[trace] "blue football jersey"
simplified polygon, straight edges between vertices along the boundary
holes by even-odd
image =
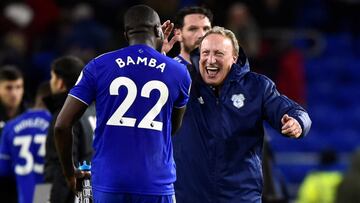
[[[117,192],[156,195],[170,195],[174,193],[173,184],[176,178],[171,139],[171,116],[173,107],[184,107],[188,100],[191,81],[189,74],[185,66],[168,57],[161,54],[154,49],[145,45],[135,45],[101,55],[89,62],[83,70],[76,84],[71,90],[69,95],[89,105],[95,100],[97,117],[94,142],[95,153],[92,163],[92,179],[93,189],[105,192]]]
[[[19,203],[31,203],[33,199],[34,191],[36,184],[44,182],[43,171],[44,166],[45,146],[47,131],[51,120],[51,116],[49,112],[45,110],[28,110],[6,124],[3,130],[0,146],[0,175],[4,176],[14,174],[16,175],[16,179],[18,191],[18,199]]]
[[[190,63],[184,59],[181,55],[179,55],[173,58],[173,59],[178,62],[186,66],[189,65],[190,65]]]

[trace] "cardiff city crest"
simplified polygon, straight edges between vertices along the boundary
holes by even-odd
[[[233,96],[232,94],[231,100],[233,101],[233,105],[237,108],[239,109],[240,108],[244,106],[244,102],[245,98],[243,94],[234,94]]]

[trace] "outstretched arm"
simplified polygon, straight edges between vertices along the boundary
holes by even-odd
[[[57,118],[54,129],[54,133],[55,143],[62,167],[65,176],[70,188],[75,192],[76,184],[76,180],[75,173],[76,169],[73,162],[72,151],[73,140],[72,129],[73,124],[78,120],[85,111],[87,107],[87,105],[71,96],[68,96]]]
[[[302,137],[308,134],[311,126],[311,120],[306,110],[296,103],[284,95],[281,95],[277,90],[273,82],[265,76],[261,76],[257,80],[264,82],[264,97],[263,107],[265,115],[266,120],[270,123],[272,127],[280,132],[284,135],[289,137],[298,138]]]

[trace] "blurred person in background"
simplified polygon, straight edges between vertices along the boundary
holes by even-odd
[[[44,171],[46,182],[52,183],[52,186],[50,194],[50,203],[73,203],[74,201],[75,195],[67,185],[66,180],[63,174],[58,155],[57,154],[54,141],[54,127],[56,119],[64,103],[69,91],[75,84],[82,70],[84,65],[83,61],[76,57],[70,56],[63,56],[54,60],[51,66],[51,78],[50,83],[51,91],[51,95],[45,98],[44,101],[47,107],[52,114],[53,118],[49,129],[46,144],[45,167]],[[72,130],[75,138],[73,144],[74,145],[72,153],[74,159],[77,163],[85,161],[89,162],[91,160],[93,151],[92,147],[93,133],[95,126],[95,110],[93,105],[90,105],[83,117],[74,126]]]
[[[5,66],[0,68],[0,135],[7,121],[14,118],[25,111],[25,105],[23,104],[24,86],[24,80],[23,75],[20,70],[13,66]],[[0,195],[5,202],[13,203],[11,202],[17,202],[17,197],[15,179],[14,174],[11,176],[0,176]]]
[[[342,180],[338,186],[336,193],[335,203],[359,203],[360,201],[360,150],[358,150],[352,155],[351,159],[350,166],[348,170],[344,175]]]
[[[175,31],[174,29],[175,36],[180,43],[180,52],[174,59],[179,62],[185,65],[191,64],[190,56],[190,52],[197,48],[201,39],[207,31],[211,29],[211,24],[213,19],[213,15],[211,11],[203,7],[185,7],[178,12],[175,17],[174,24]]]
[[[255,58],[256,58],[259,52],[261,39],[260,38],[260,31],[256,23],[255,19],[254,19],[250,10],[246,4],[239,2],[235,2],[237,3],[232,4],[229,8],[226,25],[227,28],[233,31],[237,38],[242,44],[242,46],[247,54],[251,62]]]
[[[329,149],[325,149],[320,153],[319,158],[319,162],[320,164],[318,169],[314,171],[307,174],[299,188],[298,198],[297,203],[334,203],[336,196],[337,188],[339,184],[342,179],[342,173],[339,171],[336,151]]]
[[[220,27],[216,27],[206,33],[200,44],[200,61],[192,57],[193,69],[198,69],[200,72],[193,72],[193,84],[191,89],[190,98],[182,126],[177,134],[179,140],[174,139],[174,157],[178,171],[175,185],[177,202],[237,202],[261,202],[263,185],[262,180],[262,150],[264,139],[263,120],[268,121],[272,127],[287,137],[298,138],[307,134],[311,125],[311,121],[303,108],[277,91],[273,82],[264,76],[251,72],[245,55],[239,46],[234,34],[229,30]]]
[[[43,101],[43,97],[50,95],[50,86],[48,82],[40,85],[37,91],[35,102],[35,105],[30,109],[8,122],[6,124],[3,130],[0,146],[0,176],[10,176],[15,173],[16,177],[16,180],[19,203],[32,203],[34,192],[36,184],[44,182],[43,170],[44,166],[45,146],[47,131],[50,124],[51,115],[47,110]]]
[[[88,61],[100,53],[108,50],[110,46],[110,33],[109,29],[97,20],[94,9],[91,4],[82,2],[74,5],[69,11],[69,16],[65,16],[67,21],[65,24],[61,26],[61,30],[60,43],[58,43],[62,53],[66,55],[73,55],[78,57],[84,61]]]

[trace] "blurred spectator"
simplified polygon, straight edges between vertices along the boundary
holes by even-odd
[[[298,1],[294,0],[290,1],[284,0],[257,0],[255,1],[249,1],[249,4],[253,13],[254,13],[256,20],[262,29],[273,28],[293,28],[296,17],[296,13]]]
[[[357,150],[353,155],[351,161],[350,167],[348,171],[344,174],[343,180],[340,183],[338,188],[337,189],[336,203],[359,203],[360,201],[360,150]]]
[[[16,67],[12,66],[5,66],[0,68],[0,135],[6,122],[11,119],[24,112],[25,108],[22,101],[24,92],[24,79],[22,74]],[[11,203],[17,203],[17,197],[15,180],[13,176],[0,176],[0,196],[4,202]]]
[[[2,39],[0,39],[1,43],[0,52],[0,64],[11,64],[15,65],[20,68],[22,72],[26,74],[26,70],[25,68],[27,64],[26,61],[26,57],[28,46],[27,38],[26,37],[23,32],[15,30],[14,31],[10,31],[5,34],[4,35]]]
[[[298,197],[298,203],[333,203],[335,199],[336,195],[336,190],[342,178],[342,174],[338,171],[337,164],[337,155],[335,151],[331,149],[326,149],[321,152],[320,159],[320,164],[319,168],[315,171],[309,173],[305,178],[303,182],[300,187]]]
[[[233,31],[237,38],[241,43],[241,48],[242,46],[249,58],[255,58],[259,52],[260,44],[260,35],[258,27],[247,5],[243,3],[238,2],[231,5],[229,9],[228,16],[226,24],[227,28]]]
[[[262,167],[263,173],[263,178],[264,182],[262,200],[263,203],[288,203],[290,199],[289,194],[288,187],[285,180],[283,176],[277,167],[275,158],[274,153],[270,145],[268,133],[266,129],[271,127],[267,125],[267,128],[265,128],[265,132],[263,148],[263,159],[262,157],[263,163]]]
[[[6,122],[7,121],[15,117],[21,113],[25,110],[25,106],[24,106],[22,101],[24,93],[24,79],[22,74],[16,67],[12,66],[5,66],[0,68],[0,133]]]
[[[0,144],[0,176],[10,176],[15,173],[19,203],[32,203],[34,192],[36,184],[44,182],[43,170],[45,151],[45,143],[47,131],[51,119],[51,115],[46,109],[44,104],[42,98],[50,94],[50,87],[48,82],[41,85],[37,92],[35,105],[29,110],[8,122],[4,128]]]
[[[94,15],[94,11],[90,4],[83,3],[75,5],[70,12],[70,18],[67,23],[62,25],[60,32],[61,33],[60,40],[60,49],[63,54],[70,55],[74,55],[80,58],[85,61],[89,61],[89,60],[97,55],[101,52],[108,51],[110,44],[110,33],[108,29],[96,20]]]
[[[64,103],[69,91],[74,85],[81,72],[84,65],[82,61],[79,58],[70,56],[65,56],[57,59],[52,63],[51,70],[51,78],[50,83],[52,95],[44,99],[45,103],[49,110],[53,114],[53,119],[49,128],[46,144],[45,166],[44,171],[46,182],[52,183],[52,187],[50,197],[50,203],[73,203],[75,195],[73,193],[68,187],[60,164],[58,155],[55,147],[53,130],[56,119]],[[95,109],[93,105],[88,107],[87,111],[83,115],[78,123],[74,124],[73,131],[74,136],[73,149],[73,159],[75,163],[85,161],[89,162],[92,157],[92,142],[93,138],[92,134],[95,127]]]
[[[277,85],[279,92],[286,95],[298,103],[304,105],[306,104],[306,91],[305,71],[303,54],[296,48],[291,46],[290,42],[286,40],[279,38],[281,35],[281,29],[274,35],[268,36],[262,40],[262,46],[261,51],[257,58],[257,60],[253,61],[255,71],[264,74],[274,81]]]

